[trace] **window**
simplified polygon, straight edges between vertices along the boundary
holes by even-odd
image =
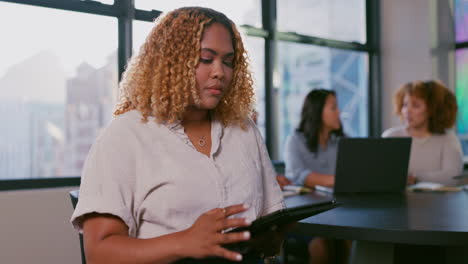
[[[365,0],[277,0],[278,6],[278,30],[284,32],[294,32],[298,34],[310,35],[323,38],[327,38],[348,41],[353,41],[362,43],[366,43],[366,31]]]
[[[278,99],[279,158],[283,157],[284,145],[289,134],[298,127],[303,103],[306,96],[311,90],[318,88],[330,89],[336,91],[344,131],[347,136],[356,137],[368,137],[370,132],[369,107],[369,56],[372,45],[367,38],[366,23],[366,0],[313,0],[309,1],[299,0],[288,1],[284,0],[277,0],[278,26],[277,64],[275,76]]]
[[[350,136],[367,136],[369,132],[369,79],[373,53],[372,34],[366,33],[366,2],[375,10],[371,0],[283,0],[271,1],[251,0],[229,1],[205,0],[179,0],[169,1],[135,0],[135,18],[132,22],[133,28],[129,31],[127,16],[134,13],[123,9],[132,0],[65,1],[59,0],[15,0],[16,4],[8,0],[0,0],[0,30],[3,34],[0,65],[0,121],[3,126],[0,141],[0,180],[28,179],[32,182],[39,182],[40,177],[51,183],[53,178],[79,176],[88,152],[100,131],[110,120],[118,91],[118,79],[129,56],[126,44],[132,41],[133,52],[137,52],[154,25],[151,21],[160,13],[153,10],[165,12],[183,6],[204,6],[223,12],[236,23],[241,33],[248,54],[254,81],[257,102],[255,107],[258,114],[257,124],[269,147],[271,157],[279,160],[282,156],[282,145],[287,134],[296,126],[304,96],[311,88],[322,87],[336,90],[345,131]],[[124,26],[118,27],[118,17],[123,17]],[[23,23],[26,17],[34,23]],[[266,94],[274,101],[266,100]],[[118,46],[122,51],[119,59]]]
[[[456,128],[462,147],[465,157],[465,162],[468,162],[468,0],[455,0],[455,15],[456,45],[457,49],[455,53],[456,67],[456,85],[455,92],[459,109]]]
[[[114,4],[114,0],[98,0],[96,1],[98,2],[109,5],[113,5]],[[95,1],[97,0],[95,0],[93,0]]]
[[[79,176],[85,158],[99,131],[110,120],[117,90],[117,22],[115,18],[23,5],[0,2],[0,30],[3,34],[0,65],[0,124],[3,124],[0,140],[0,179],[14,179]],[[25,16],[33,22],[24,24]]]
[[[457,132],[459,136],[465,156],[468,156],[468,49],[458,49],[456,52],[456,93],[457,101],[459,109],[457,121]]]
[[[256,104],[255,108],[258,114],[257,117],[257,125],[261,133],[265,138],[265,120],[266,116],[265,111],[265,81],[264,74],[265,76],[264,54],[265,56],[264,47],[265,42],[263,38],[253,37],[243,35],[243,41],[249,57],[249,61],[253,75],[254,81],[254,86],[256,97]]]
[[[135,0],[135,8],[147,10],[157,10],[165,12],[181,7],[188,6],[199,6],[212,8],[225,14],[238,25],[249,25],[257,27],[262,27],[261,18],[261,0],[246,0],[230,1],[208,0],[177,0],[165,1],[143,0]]]
[[[310,91],[317,88],[331,89],[336,91],[344,132],[350,137],[363,137],[368,136],[368,64],[367,53],[363,52],[343,50],[288,42],[280,42],[278,46],[278,54],[280,82],[280,142],[284,145],[286,138],[299,124],[303,101]]]
[[[132,45],[133,47],[133,52],[138,53],[139,50],[141,46],[144,42],[146,38],[146,37],[150,32],[154,24],[150,22],[142,21],[133,21],[133,41]]]
[[[468,41],[468,1],[466,0],[455,0],[455,21],[456,41],[459,42],[464,42]]]

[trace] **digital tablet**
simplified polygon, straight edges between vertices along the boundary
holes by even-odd
[[[337,203],[335,199],[330,199],[322,202],[311,204],[302,205],[298,206],[281,209],[261,217],[252,222],[251,226],[236,228],[228,232],[250,231],[251,235],[254,236],[265,231],[274,230],[278,227],[304,219],[321,213],[337,207],[342,204]]]
[[[313,204],[308,203],[303,205],[281,209],[259,218],[252,222],[251,226],[236,228],[228,232],[250,231],[252,237],[260,234],[266,231],[274,230],[286,224],[293,223],[311,216],[316,215],[337,207],[341,205],[341,203],[337,203],[335,199],[329,199]],[[246,254],[255,251],[250,245],[249,240],[245,242],[241,242],[225,245],[224,247],[228,249],[242,254]],[[297,199],[303,203],[305,199]]]

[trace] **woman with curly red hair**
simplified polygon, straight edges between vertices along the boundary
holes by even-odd
[[[453,93],[439,81],[414,81],[403,85],[396,93],[394,99],[395,112],[402,119],[404,126],[389,129],[383,133],[383,137],[412,137],[412,142],[409,166],[409,172],[408,183],[412,184],[418,181],[425,181],[453,185],[458,183],[452,178],[462,173],[463,167],[463,156],[460,143],[454,132],[449,130],[455,124],[457,112],[457,106],[456,99]]]
[[[115,112],[116,116],[93,145],[83,171],[79,202],[71,220],[75,227],[84,232],[85,249],[88,263],[184,263],[219,263],[242,260],[245,264],[262,262],[257,254],[242,255],[223,246],[227,244],[250,240],[249,232],[224,232],[232,228],[248,226],[256,218],[284,207],[281,191],[275,179],[275,173],[260,134],[250,117],[253,109],[254,97],[251,74],[248,70],[247,56],[240,35],[232,21],[222,14],[211,9],[198,7],[188,7],[175,10],[159,18],[137,55],[132,58],[120,84],[120,101]],[[274,252],[263,251],[267,256]],[[264,249],[273,248],[268,243]]]

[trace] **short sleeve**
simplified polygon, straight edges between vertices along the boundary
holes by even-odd
[[[133,212],[134,204],[135,168],[135,155],[134,150],[135,144],[132,144],[132,135],[122,120],[114,119],[98,138],[91,148],[82,171],[79,200],[71,219],[73,226],[81,232],[83,216],[90,213],[110,214],[120,218],[128,227],[130,236],[135,236],[136,232],[136,223]]]

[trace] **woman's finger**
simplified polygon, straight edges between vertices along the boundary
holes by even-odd
[[[218,239],[218,243],[221,244],[228,244],[240,242],[250,240],[251,235],[249,231],[245,231],[241,232],[235,232],[229,233],[219,234]]]
[[[247,204],[239,204],[230,206],[224,208],[225,210],[225,215],[226,217],[242,212],[246,211],[249,207]]]
[[[215,208],[210,210],[204,213],[207,215],[218,215],[223,213],[224,211],[225,213],[225,209],[223,208]]]
[[[241,261],[242,259],[242,255],[239,253],[232,251],[226,249],[220,246],[216,246],[214,250],[213,255],[219,257],[227,259],[233,261]]]
[[[230,219],[225,218],[219,222],[220,223],[216,225],[217,227],[216,231],[219,231],[217,232],[231,228],[242,227],[250,226],[251,224],[251,222],[245,218],[228,218]]]

